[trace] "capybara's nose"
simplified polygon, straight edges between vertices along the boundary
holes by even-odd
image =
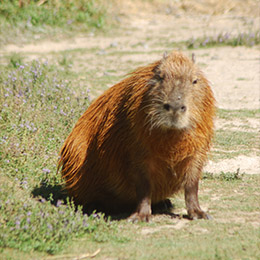
[[[182,105],[180,108],[181,113],[182,112],[186,112],[187,108],[185,105]]]
[[[164,102],[163,107],[166,111],[171,111],[175,113],[179,111],[182,112],[186,112],[187,108],[186,106],[182,104],[181,105],[179,104],[175,104],[165,103]]]

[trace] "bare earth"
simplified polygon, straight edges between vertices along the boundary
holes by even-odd
[[[115,18],[120,22],[120,28],[113,29],[108,35],[95,35],[91,33],[71,39],[55,41],[36,41],[31,44],[21,45],[17,44],[4,46],[0,51],[0,56],[15,52],[20,53],[31,59],[39,57],[51,58],[53,54],[63,51],[77,49],[96,49],[85,53],[81,58],[86,69],[93,68],[101,69],[102,74],[108,69],[114,69],[122,78],[125,72],[135,68],[132,64],[146,64],[161,57],[163,52],[172,49],[171,44],[202,36],[216,35],[223,32],[228,32],[235,35],[239,32],[248,32],[259,29],[260,19],[257,15],[257,1],[239,1],[249,3],[241,8],[234,4],[237,1],[227,1],[229,5],[223,1],[197,1],[201,4],[194,5],[194,1],[185,1],[182,7],[179,1],[174,1],[176,5],[172,4],[152,6],[147,3],[139,6],[137,1],[120,1],[117,7],[121,11],[119,16]],[[201,67],[210,81],[217,101],[217,107],[225,109],[258,109],[260,93],[260,66],[259,59],[260,55],[259,46],[255,47],[221,47],[193,50],[196,56],[196,61]],[[234,172],[238,167],[242,173],[253,174],[260,174],[260,161],[253,150],[250,156],[241,155],[231,159],[227,159],[217,162],[209,161],[205,171],[216,173],[222,172]],[[259,134],[260,124],[259,119],[250,118],[247,122],[240,120],[228,121],[216,119],[216,129],[225,129],[225,125],[232,123],[237,130],[242,129],[246,125],[249,130]],[[122,52],[121,56],[113,57],[112,52]],[[186,54],[191,55],[191,51],[183,50]],[[202,5],[207,2],[208,6]]]

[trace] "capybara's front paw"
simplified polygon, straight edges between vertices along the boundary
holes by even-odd
[[[202,219],[212,219],[212,217],[208,214],[205,212],[201,210],[197,209],[198,210],[192,210],[188,211],[188,215],[189,219],[193,220]]]
[[[144,222],[149,222],[149,221],[151,214],[151,206],[147,205],[146,205],[142,207],[136,212],[135,212],[128,218],[129,222],[134,222],[132,223],[141,222],[139,221]]]

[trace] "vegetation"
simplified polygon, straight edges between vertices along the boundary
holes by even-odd
[[[102,29],[105,25],[107,16],[104,1],[100,0],[64,0],[58,1],[36,0],[26,1],[28,0],[2,0],[0,3],[0,25],[1,23],[0,32],[1,36],[0,44],[16,41],[14,40],[19,38],[19,42],[25,41],[29,38],[38,38],[55,37],[61,33],[69,35],[76,32],[88,32],[92,30]],[[24,3],[19,6],[19,2]]]
[[[49,26],[60,27],[68,27],[73,28],[84,25],[88,28],[93,26],[98,28],[104,25],[105,10],[102,5],[100,5],[99,1],[89,0],[79,0],[73,1],[69,0],[57,1],[30,1],[2,0],[0,7],[0,13],[1,21],[7,25],[24,27],[24,28]],[[25,3],[19,6],[19,2]]]
[[[215,36],[205,36],[201,38],[192,38],[186,42],[186,44],[189,49],[198,48],[206,48],[220,46],[247,46],[251,47],[255,45],[259,45],[260,43],[260,31],[255,31],[257,32],[241,32],[236,35],[226,32],[228,33],[222,33],[218,34]]]

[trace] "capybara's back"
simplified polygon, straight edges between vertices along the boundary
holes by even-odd
[[[76,203],[90,209],[95,209],[110,213],[132,212],[130,219],[135,220],[148,220],[151,213],[151,205],[164,201],[170,196],[183,188],[185,192],[185,200],[188,212],[189,218],[209,218],[207,214],[200,209],[198,198],[198,184],[203,166],[207,158],[207,154],[213,134],[213,119],[215,111],[214,98],[208,82],[196,65],[184,55],[178,52],[173,52],[158,61],[138,69],[119,83],[110,88],[89,106],[85,113],[80,118],[61,149],[59,165],[69,193]]]

